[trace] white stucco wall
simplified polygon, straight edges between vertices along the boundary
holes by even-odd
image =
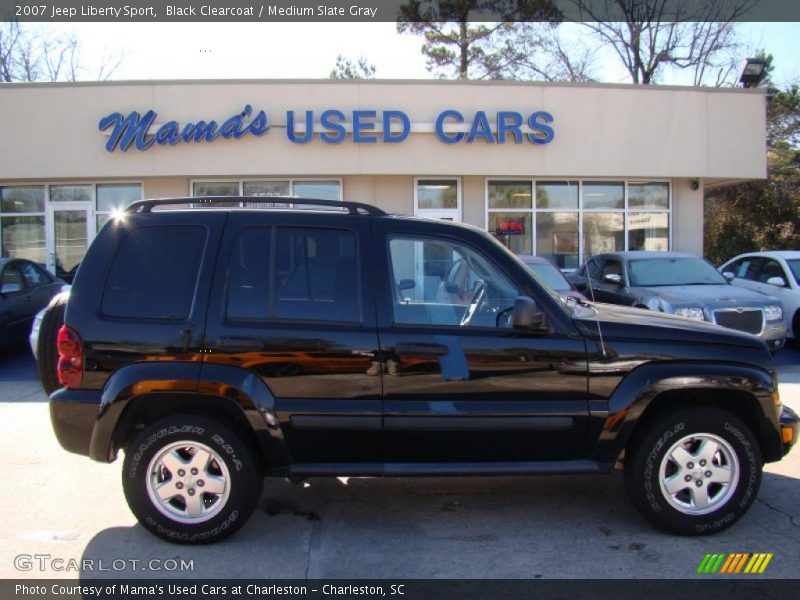
[[[6,143],[0,145],[0,181],[16,180],[234,176],[462,175],[467,176],[599,177],[742,179],[765,178],[765,97],[762,91],[642,86],[494,83],[472,82],[326,81],[182,82],[0,85],[0,126]],[[348,112],[358,109],[403,110],[418,127],[429,126],[444,108],[458,109],[469,121],[476,110],[486,110],[491,121],[498,110],[515,110],[525,115],[541,109],[552,113],[555,139],[546,145],[504,143],[444,144],[431,133],[413,133],[401,144],[355,144],[350,139],[332,146],[315,139],[309,144],[294,144],[285,138],[285,112],[332,108]],[[108,113],[156,110],[158,123],[216,119],[222,121],[248,103],[267,112],[273,129],[263,137],[155,147],[148,150],[108,153],[104,147],[107,138],[98,129],[99,120]]]

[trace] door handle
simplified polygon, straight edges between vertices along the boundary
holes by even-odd
[[[448,354],[449,350],[447,346],[439,344],[427,343],[404,343],[402,342],[395,345],[395,350],[399,355],[408,354],[422,356],[443,356]]]

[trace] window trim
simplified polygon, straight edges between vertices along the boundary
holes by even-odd
[[[489,214],[498,212],[509,213],[530,214],[532,226],[530,254],[537,255],[537,213],[576,213],[578,218],[578,265],[584,264],[589,257],[585,256],[583,217],[584,213],[612,213],[623,214],[624,251],[629,251],[629,222],[631,214],[644,213],[667,213],[668,219],[667,251],[672,250],[674,230],[674,183],[673,179],[655,178],[598,177],[526,177],[502,176],[492,177],[486,176],[484,180],[484,228],[489,234]],[[530,182],[532,189],[531,208],[513,208],[509,209],[499,208],[489,208],[489,187],[492,182]],[[578,208],[537,208],[537,187],[538,182],[566,182],[578,182]],[[624,199],[623,208],[584,208],[584,186],[586,182],[612,183],[621,182],[623,186]],[[668,208],[629,208],[629,185],[643,183],[660,183],[668,185]],[[576,269],[563,269],[568,273]]]
[[[449,218],[453,218],[453,222],[459,223],[463,222],[463,193],[462,178],[459,176],[415,176],[413,186],[414,216],[439,219]],[[457,205],[455,209],[441,209],[419,208],[419,181],[433,180],[456,181]]]

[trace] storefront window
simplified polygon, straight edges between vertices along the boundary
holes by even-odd
[[[53,202],[91,202],[92,198],[92,185],[55,185],[50,187],[50,200]]]
[[[630,209],[669,209],[669,184],[665,182],[628,182],[628,205]]]
[[[266,197],[291,196],[319,199],[341,201],[341,182],[337,180],[298,180],[284,179],[282,180],[257,180],[218,182],[210,181],[197,181],[192,183],[193,196],[233,196]]]
[[[119,184],[96,184],[96,228],[98,232],[102,227],[110,218],[113,211],[120,211],[125,209],[131,203],[143,198],[141,183],[121,183]]]
[[[2,251],[2,257],[25,258],[44,265],[46,255],[45,244],[45,186],[10,186],[0,188],[0,244]]]
[[[583,209],[625,209],[624,196],[624,191],[625,187],[623,182],[598,182],[584,182],[582,191],[583,201]]]
[[[458,209],[458,190],[457,181],[453,180],[418,180],[417,185],[417,209]]]
[[[45,264],[45,218],[43,214],[38,216],[0,216],[0,238],[2,242],[2,257],[24,258],[40,264]]]
[[[628,217],[628,250],[665,251],[669,249],[669,214],[665,212],[631,212]]]
[[[105,213],[123,209],[133,202],[142,199],[142,186],[139,184],[98,184],[96,187],[96,209],[98,213]]]
[[[193,182],[193,196],[236,196],[240,195],[239,186],[239,182]]]
[[[293,196],[303,198],[307,198],[338,201],[341,200],[340,191],[340,185],[338,181],[295,181],[293,187]]]
[[[528,212],[489,212],[489,232],[508,248],[518,254],[530,254],[532,245],[532,214]]]
[[[247,181],[243,183],[243,196],[264,197],[290,196],[290,181]]]
[[[583,252],[585,257],[590,257],[598,254],[625,250],[624,219],[624,213],[584,212],[583,217]]]
[[[552,182],[537,182],[536,187],[536,209],[567,209],[578,210],[578,198],[579,186],[577,181],[554,181]]]
[[[514,252],[522,254],[534,253],[546,258],[565,271],[577,268],[583,260],[602,252],[633,250],[669,250],[671,209],[670,183],[649,181],[491,180],[487,181],[486,195],[487,229]],[[521,200],[531,187],[534,191],[532,205]]]
[[[13,187],[4,187],[0,188],[0,212],[5,213],[31,213],[44,212],[45,199],[44,186],[15,186]]]
[[[529,181],[495,181],[488,184],[488,209],[532,209],[532,183]]]
[[[545,257],[561,269],[576,269],[579,265],[579,243],[578,212],[538,212],[536,223],[536,255]]]

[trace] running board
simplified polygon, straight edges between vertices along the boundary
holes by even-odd
[[[298,463],[290,466],[288,476],[293,477],[330,476],[408,477],[431,476],[495,476],[518,475],[571,474],[596,474],[610,472],[614,465],[588,460],[567,460],[563,461],[509,462],[463,462],[387,463]]]

